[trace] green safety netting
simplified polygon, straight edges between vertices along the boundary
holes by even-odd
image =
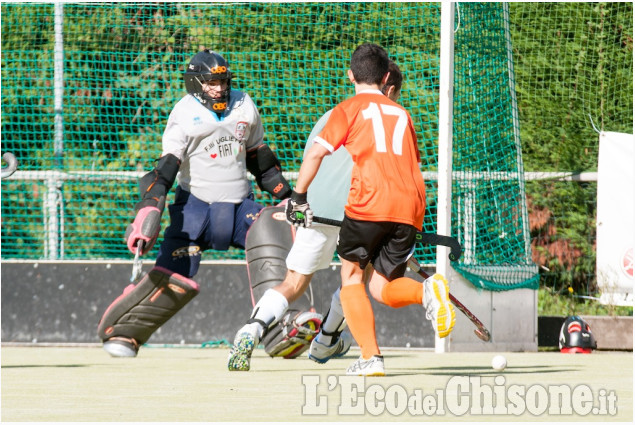
[[[417,130],[427,186],[427,210],[423,231],[436,233],[437,191],[440,3],[88,3],[82,4],[2,3],[2,152],[11,152],[19,159],[19,171],[2,182],[2,259],[130,259],[122,237],[138,197],[137,178],[152,168],[161,151],[161,136],[172,105],[185,94],[181,74],[192,55],[203,48],[212,48],[228,58],[235,76],[233,84],[253,97],[262,115],[268,144],[275,149],[286,173],[299,170],[305,140],[320,115],[353,93],[345,74],[352,50],[363,41],[383,45],[405,74],[401,103],[410,111]],[[464,246],[464,257],[452,265],[479,288],[498,290],[538,286],[537,268],[531,260],[507,5],[500,3],[460,3],[455,32],[455,61],[452,212],[452,233]],[[205,252],[203,259],[245,259],[241,250]],[[435,264],[434,247],[417,247],[420,263]],[[267,205],[273,200],[254,186],[257,199]]]

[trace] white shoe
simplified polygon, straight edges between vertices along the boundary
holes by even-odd
[[[252,325],[247,324],[238,331],[235,337],[228,359],[228,371],[250,371],[250,360],[254,349],[259,342],[256,331]]]
[[[384,363],[383,356],[379,355],[373,355],[369,360],[365,360],[361,355],[346,371],[346,375],[361,376],[385,376]]]
[[[449,286],[447,281],[441,274],[437,273],[423,281],[424,288],[423,305],[426,311],[426,318],[431,320],[433,328],[440,338],[446,338],[451,332],[455,324],[455,313],[454,308],[449,299]]]
[[[123,337],[113,337],[103,342],[103,349],[107,352],[113,357],[136,357],[138,352],[139,346],[135,339],[131,338]]]
[[[329,346],[320,342],[319,341],[319,335],[312,341],[308,355],[309,359],[321,364],[325,363],[332,358],[338,358],[344,356],[350,349],[352,342],[352,337],[349,332],[345,332],[340,335],[336,342]]]

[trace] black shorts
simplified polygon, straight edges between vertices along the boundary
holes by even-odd
[[[417,231],[414,226],[400,223],[388,222],[375,222],[355,220],[345,216],[340,231],[337,248],[338,255],[342,258],[349,261],[359,263],[361,269],[365,269],[369,262],[373,265],[374,269],[389,280],[403,277],[407,266],[406,262],[414,247]]]

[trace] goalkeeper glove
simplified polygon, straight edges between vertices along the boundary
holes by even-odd
[[[160,230],[161,218],[162,213],[165,206],[165,197],[160,197],[158,201],[152,199],[144,200],[138,203],[136,207],[137,213],[133,222],[127,227],[124,238],[130,251],[136,254],[136,246],[141,239],[144,243],[140,254],[144,255],[152,249],[159,235]]]

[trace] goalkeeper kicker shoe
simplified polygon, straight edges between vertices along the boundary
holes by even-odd
[[[325,363],[332,358],[338,358],[344,356],[350,349],[352,342],[352,336],[347,332],[341,334],[339,338],[330,346],[319,342],[319,336],[312,341],[308,355],[309,359],[321,364]]]
[[[262,343],[264,344],[265,352],[272,357],[282,357],[288,359],[296,358],[309,349],[311,343],[319,332],[323,318],[321,314],[313,312],[304,312],[288,311],[281,320],[271,326],[262,338]]]
[[[113,337],[103,342],[103,347],[105,351],[109,353],[113,357],[136,357],[139,349],[139,346],[137,342],[134,338],[120,337]]]
[[[247,324],[238,331],[235,337],[228,359],[228,371],[250,371],[250,360],[254,349],[259,342],[254,324]]]
[[[346,371],[346,375],[361,376],[385,376],[384,363],[383,356],[379,355],[374,355],[368,360],[364,359],[361,355]]]
[[[454,308],[449,299],[449,286],[447,281],[442,275],[437,273],[423,281],[424,288],[423,301],[423,306],[426,311],[426,318],[430,320],[435,331],[440,338],[446,338],[451,332],[455,324],[455,313]]]

